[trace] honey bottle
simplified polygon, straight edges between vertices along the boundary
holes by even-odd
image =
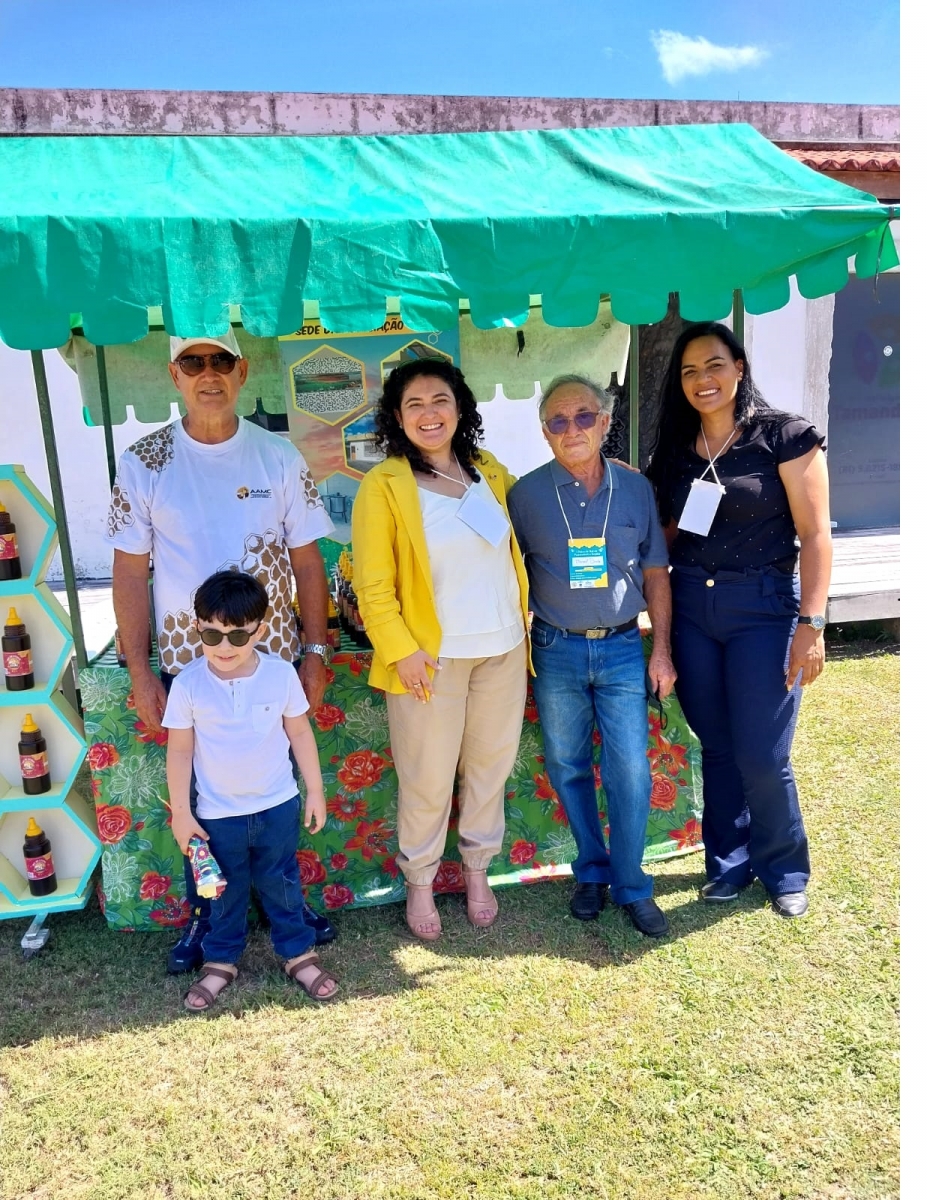
[[[49,839],[31,815],[26,830],[23,852],[30,893],[34,896],[44,896],[55,892],[58,886]]]
[[[22,725],[20,740],[18,745],[23,786],[23,790],[26,795],[36,795],[48,792],[51,788],[51,783],[46,741],[42,735],[41,730],[34,722],[31,713],[27,713]]]
[[[0,581],[8,581],[22,578],[22,571],[15,526],[7,509],[0,502]]]
[[[14,607],[10,607],[0,642],[5,684],[8,691],[24,691],[34,687],[35,681],[31,649],[31,640],[25,626]]]
[[[328,643],[332,650],[336,651],[340,650],[341,642],[341,634],[338,610],[335,605],[334,599],[330,595],[328,601],[327,638]]]

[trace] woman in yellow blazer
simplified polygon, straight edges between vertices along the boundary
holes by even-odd
[[[506,494],[516,479],[489,453],[478,448],[483,429],[476,402],[459,369],[437,357],[403,364],[387,377],[377,414],[377,444],[388,456],[363,479],[353,507],[354,585],[362,618],[374,651],[369,683],[386,691],[392,751],[399,781],[397,858],[407,887],[406,921],[414,935],[430,942],[442,932],[431,889],[444,851],[455,778],[459,776],[459,845],[466,887],[468,919],[477,926],[491,925],[499,910],[485,874],[504,837],[503,790],[517,753],[523,718],[529,660],[527,637],[527,578],[508,516]]]

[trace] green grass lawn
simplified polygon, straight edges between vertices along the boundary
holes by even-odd
[[[208,1017],[182,1013],[184,982],[164,976],[163,959],[172,934],[112,934],[97,910],[52,917],[50,946],[26,963],[18,946],[25,922],[0,921],[0,1197],[113,1200],[193,1197],[430,1200],[434,1198],[809,1198],[853,1200],[898,1196],[898,648],[857,644],[840,649],[806,700],[795,754],[814,864],[809,917],[792,923],[774,916],[759,885],[722,911],[700,904],[701,857],[679,858],[655,868],[657,897],[669,912],[673,936],[657,943],[638,936],[615,909],[589,928],[568,918],[569,885],[551,882],[502,892],[498,926],[480,933],[468,926],[460,897],[439,899],[446,935],[434,948],[408,941],[396,907],[339,914],[340,940],[323,957],[343,983],[340,1003],[313,1006],[281,975],[263,932],[255,932],[238,981]]]

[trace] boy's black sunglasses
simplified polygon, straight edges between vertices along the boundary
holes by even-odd
[[[226,375],[231,373],[235,365],[239,361],[238,357],[227,351],[207,355],[187,354],[178,358],[175,363],[184,374],[191,377],[195,376],[203,372],[208,362],[212,369],[221,374]]]
[[[199,629],[199,635],[203,643],[211,647],[215,647],[221,644],[226,637],[231,645],[238,648],[244,647],[258,631],[259,626],[251,630],[238,628],[225,632],[212,628]]]

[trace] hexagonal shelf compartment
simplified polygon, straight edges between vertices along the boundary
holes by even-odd
[[[26,590],[43,580],[57,545],[57,534],[54,513],[49,504],[28,478],[22,466],[14,465],[0,465],[0,501],[8,511],[15,527],[23,573],[21,580],[0,581],[0,601],[11,593]]]
[[[47,807],[47,796],[33,797],[32,808],[0,814],[0,917],[81,908],[86,902],[91,875],[101,853],[92,807],[82,796],[73,795],[51,807]],[[37,897],[30,894],[22,851],[29,816],[34,816],[49,838],[58,884],[57,890],[47,896]]]
[[[4,682],[0,682],[0,707],[14,706],[27,708],[30,703],[38,704],[49,699],[58,686],[73,649],[69,618],[47,585],[39,584],[34,588],[0,595],[0,632],[6,623],[10,609],[14,609],[25,626],[32,643],[31,649],[34,668],[35,684],[33,688],[23,691],[9,691]]]
[[[0,707],[0,807],[4,812],[21,811],[36,805],[47,805],[68,795],[86,752],[82,720],[62,696],[56,695],[32,705],[21,702],[15,707]],[[31,714],[47,743],[52,785],[50,791],[37,796],[27,796],[23,790],[18,748],[21,727],[26,712]]]

